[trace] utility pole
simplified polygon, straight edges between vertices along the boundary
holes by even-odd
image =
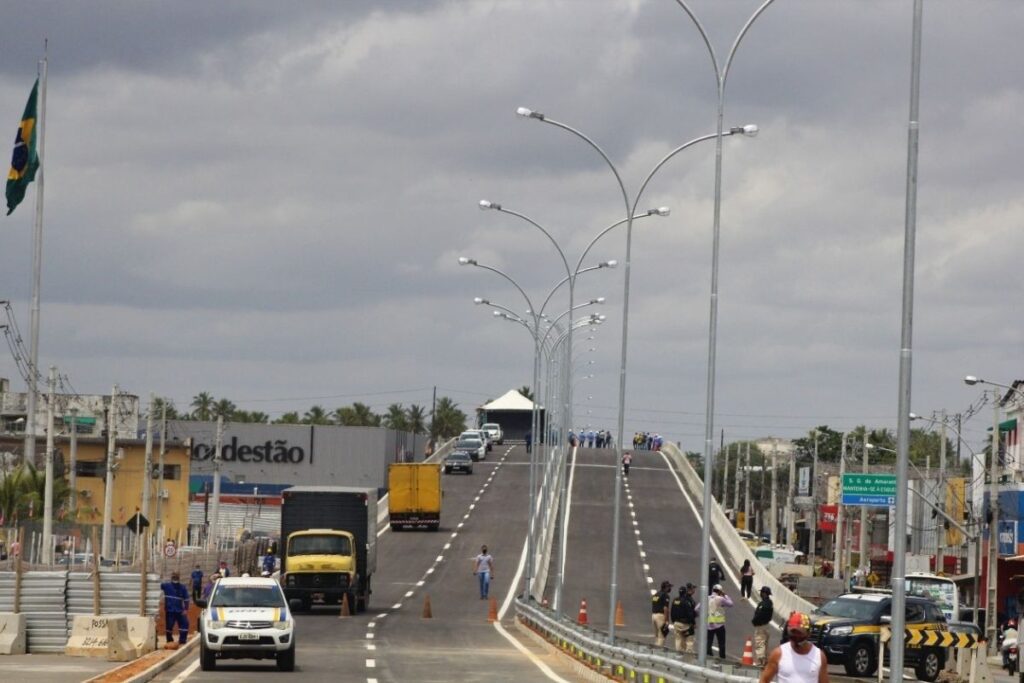
[[[867,506],[861,504],[860,517],[859,545],[860,547],[858,567],[862,570],[862,575],[866,576],[869,565],[867,543],[868,545],[867,525],[868,517]],[[869,472],[868,437],[868,432],[865,426],[862,444],[862,471],[865,475]]]
[[[844,540],[843,531],[843,527],[844,507],[842,501],[843,478],[845,474],[847,443],[848,434],[844,432],[842,436],[839,478],[839,497],[837,503],[837,512],[834,548],[834,553],[835,557],[833,569],[833,578],[837,579],[841,578],[842,571],[843,549]]]
[[[148,520],[150,511],[150,501],[152,484],[153,426],[154,395],[151,392],[147,414],[145,452],[142,481],[143,481],[141,514]],[[137,527],[136,532],[140,535],[140,540],[143,536],[141,527]]]
[[[1000,398],[998,389],[993,389],[994,418],[991,443],[990,486],[989,508],[990,513],[988,565],[986,577],[987,598],[986,607],[986,634],[988,638],[988,651],[991,656],[996,653],[997,637],[997,622],[996,617],[997,601],[999,512],[998,489],[1000,435],[999,434],[999,410]]]
[[[770,503],[770,516],[771,520],[769,533],[770,535],[770,544],[774,547],[777,543],[777,528],[778,524],[777,507],[777,495],[776,491],[777,485],[776,475],[777,465],[777,441],[773,441],[771,464],[771,480]]]
[[[750,520],[751,510],[750,487],[751,468],[750,461],[750,442],[748,441],[745,446],[745,456],[746,474],[744,478],[744,486],[745,490],[744,495],[744,530],[750,531],[751,525]]]
[[[946,414],[944,409],[941,413],[941,426],[940,435],[941,439],[939,455],[940,459],[939,470],[940,468],[938,505],[940,514],[945,515],[946,511],[946,498],[947,494],[946,485]],[[936,573],[944,572],[944,553],[946,541],[946,521],[944,517],[939,517],[939,525],[937,536],[936,561],[935,565]]]
[[[814,430],[814,450],[811,477],[811,494],[813,507],[812,511],[809,544],[810,565],[812,569],[812,576],[814,572],[816,553],[816,536],[818,521],[818,489],[817,484],[818,448],[818,431]]]
[[[786,505],[786,521],[787,519],[785,545],[792,545],[795,531],[795,511],[794,502],[795,494],[796,452],[795,448],[790,454],[788,497]]]
[[[208,546],[212,548],[216,548],[216,540],[219,522],[220,488],[221,490],[221,454],[223,438],[223,416],[218,416],[215,441],[214,466],[211,521],[208,536]]]
[[[431,439],[437,438],[434,431],[436,422],[436,413],[437,391],[436,384],[433,388],[432,409],[431,414],[431,418],[430,435]],[[436,443],[435,446],[436,449]]]
[[[158,478],[156,512],[156,520],[157,538],[158,542],[163,542],[162,513],[162,496],[164,484],[164,461],[166,450],[166,434],[167,428],[166,399],[162,401],[162,409],[160,442],[158,460]]]
[[[115,383],[112,392],[108,412],[107,421],[108,443],[106,461],[104,501],[104,511],[102,531],[101,557],[108,560],[111,556],[113,488],[114,470],[114,457],[116,442],[116,402],[119,391],[118,387]]]
[[[56,367],[51,365],[48,382],[47,413],[44,494],[43,527],[42,536],[43,549],[42,558],[44,564],[49,565],[53,563],[53,542],[52,537],[53,515],[54,461],[54,397],[56,381]]]
[[[738,521],[739,509],[740,471],[741,473],[739,444],[737,444],[736,467],[736,472],[734,475],[734,485],[733,506],[732,506],[734,513],[734,527]],[[745,479],[749,476],[749,472],[743,472],[743,478]]]
[[[725,457],[724,462],[722,479],[721,500],[721,507],[724,513],[727,507],[729,460],[731,448],[731,443],[729,446],[724,448]]]
[[[71,408],[71,412],[70,425],[71,429],[70,440],[70,463],[69,474],[70,496],[70,503],[72,511],[77,511],[78,504],[77,477],[77,418],[78,408]]]

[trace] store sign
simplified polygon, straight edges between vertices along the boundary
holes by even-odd
[[[799,469],[798,490],[798,496],[810,496],[810,467],[802,467]]]
[[[1000,556],[1012,556],[1017,555],[1017,534],[1018,520],[999,520],[998,525],[998,551]]]
[[[819,531],[835,533],[838,514],[838,505],[821,505],[819,509]]]
[[[290,446],[286,439],[270,440],[256,444],[240,444],[238,436],[233,436],[229,443],[223,445],[221,451],[221,462],[281,464],[300,464],[306,460],[306,450],[300,446]],[[212,461],[214,457],[215,447],[211,444],[198,443],[192,446],[192,461]]]

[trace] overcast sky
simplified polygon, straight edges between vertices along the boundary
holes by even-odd
[[[698,32],[674,0],[279,2],[16,2],[0,8],[0,133],[12,138],[34,78],[45,36],[49,41],[40,367],[56,364],[81,393],[108,393],[114,383],[144,398],[152,391],[185,408],[200,390],[275,415],[319,404],[330,410],[359,399],[382,411],[391,402],[430,404],[432,386],[467,410],[531,380],[532,341],[523,328],[494,319],[474,295],[523,311],[527,305],[508,283],[487,271],[456,265],[460,254],[504,270],[538,303],[566,271],[542,233],[512,216],[477,210],[482,197],[523,213],[548,228],[573,263],[598,232],[626,215],[613,175],[594,151],[563,130],[513,115],[523,105],[582,130],[608,152],[631,193],[669,149],[715,130],[716,90],[710,59]],[[726,88],[725,125],[758,124],[760,136],[724,140],[716,425],[729,439],[803,435],[817,424],[895,426],[898,387],[912,1],[777,0],[755,23],[737,52]],[[968,373],[1005,383],[1024,377],[1021,257],[1024,252],[1024,143],[1015,130],[1024,106],[1024,5],[1014,1],[928,2],[924,13],[912,405],[917,413],[965,411],[982,393],[960,381]],[[670,206],[671,217],[638,220],[633,241],[626,430],[648,429],[701,451],[704,431],[715,144],[708,141],[681,153],[654,176],[639,207]],[[624,268],[581,275],[576,298],[606,297],[607,322],[577,348],[589,378],[576,386],[577,424],[616,427]],[[11,300],[28,341],[34,187],[14,215],[0,218],[0,299]],[[721,61],[758,2],[692,0]],[[585,264],[625,257],[625,231],[618,229],[596,244]],[[987,408],[967,423],[964,435],[977,447],[992,416]],[[0,374],[22,390],[13,359],[2,349]],[[548,310],[561,314],[568,299],[556,297]]]

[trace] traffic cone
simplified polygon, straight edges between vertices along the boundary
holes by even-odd
[[[588,623],[587,606],[586,599],[581,600],[578,616],[578,625],[587,625]]]
[[[752,647],[752,641],[748,638],[745,643],[741,664],[745,666],[753,666],[754,664],[753,654]]]
[[[429,595],[426,594],[423,608],[422,617],[424,619],[428,619],[432,618],[431,604]]]
[[[348,593],[343,593],[339,618],[346,618],[351,616],[351,611],[350,606],[348,600]]]
[[[615,627],[625,627],[624,616],[624,612],[620,599],[616,604],[614,619]]]
[[[488,621],[493,623],[498,620],[497,609],[497,605],[496,598],[490,598],[489,602]]]

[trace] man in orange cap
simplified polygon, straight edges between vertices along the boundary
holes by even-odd
[[[806,614],[799,612],[793,612],[788,619],[786,626],[789,633],[789,641],[774,649],[769,656],[767,664],[762,672],[759,683],[769,683],[775,679],[779,683],[828,683],[829,679],[826,654],[809,641],[810,621]]]

